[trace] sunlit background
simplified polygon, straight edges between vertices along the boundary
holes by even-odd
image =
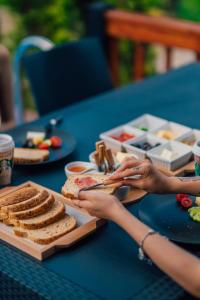
[[[23,38],[32,35],[39,35],[47,37],[55,43],[58,44],[73,40],[76,40],[85,35],[84,12],[86,6],[95,2],[90,0],[13,0],[0,0],[0,39],[1,43],[8,48],[12,55],[20,42]],[[114,7],[131,11],[140,12],[154,16],[168,16],[198,22],[200,21],[200,4],[199,0],[131,0],[106,0],[100,1],[114,6]],[[147,76],[164,72],[164,49],[160,46],[148,46],[147,54],[145,64],[145,75]],[[130,74],[133,68],[130,64],[130,58],[132,55],[132,43],[128,41],[122,41],[120,45],[122,63],[120,67],[120,75],[122,84],[126,83],[130,81]],[[172,66],[175,67],[191,62],[195,59],[195,54],[186,50],[174,49],[172,55]],[[28,83],[24,77],[23,84],[23,90],[26,112],[28,112],[28,119],[35,118],[34,103],[29,92]]]

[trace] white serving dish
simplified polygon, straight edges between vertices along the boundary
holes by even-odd
[[[176,141],[171,141],[167,143],[148,151],[148,156],[154,165],[159,168],[168,170],[173,171],[183,166],[189,162],[193,154],[192,153],[192,148],[189,146]],[[177,152],[179,154],[178,155],[175,159],[171,160],[163,159],[165,158],[160,157],[161,154],[164,149],[168,149],[168,150]]]
[[[129,141],[123,143],[123,146],[126,152],[128,153],[132,153],[138,157],[139,159],[144,160],[147,156],[148,151],[146,151],[137,147],[134,146],[134,144],[143,143],[143,142],[147,142],[154,146],[155,145],[158,143],[159,143],[162,145],[167,143],[166,140],[159,138],[151,134],[146,134],[133,140],[129,140]]]
[[[196,143],[194,142],[200,141],[200,130],[194,129],[193,128],[192,132],[185,137],[180,138],[179,142],[180,140],[180,142],[188,145],[192,147],[194,147],[192,146]]]
[[[167,120],[160,118],[150,114],[145,114],[131,121],[126,125],[128,125],[130,126],[138,129],[141,130],[141,128],[149,128],[148,133],[150,133],[154,130],[160,130],[158,129],[167,123]]]
[[[90,162],[78,161],[74,161],[76,162],[73,162],[66,164],[64,168],[66,176],[70,175],[71,174],[82,174],[95,173],[97,172],[97,168],[95,164]],[[72,167],[80,166],[80,165],[86,168],[86,170],[79,172],[73,172],[68,169]],[[87,170],[88,168],[88,172]]]
[[[152,132],[155,136],[161,130],[171,131],[173,133],[174,137],[173,141],[180,141],[182,139],[186,138],[191,134],[192,130],[192,129],[186,126],[173,122],[168,122],[168,123],[159,128],[159,130],[153,130]]]
[[[142,136],[144,134],[142,131],[127,125],[123,125],[118,127],[117,127],[110,130],[101,134],[100,133],[100,138],[105,142],[106,146],[106,147],[111,148],[114,153],[115,151],[115,153],[123,150],[122,146],[123,144],[123,142],[118,141],[112,138],[111,135],[119,135],[123,133],[124,132],[134,135],[136,137]]]

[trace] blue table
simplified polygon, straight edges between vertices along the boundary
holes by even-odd
[[[157,299],[161,300],[176,299],[183,295],[184,291],[154,266],[150,266],[138,260],[137,256],[138,246],[116,225],[110,222],[106,226],[73,248],[61,252],[43,262],[38,262],[15,249],[3,243],[0,244],[0,258],[1,290],[5,294],[3,299],[13,298],[11,287],[17,288],[19,293],[24,293],[24,298],[45,299],[121,299]],[[149,113],[196,128],[200,128],[199,116],[200,112],[200,65],[194,64],[168,73],[162,76],[157,76],[148,80],[127,86],[63,109],[38,120],[34,124],[45,124],[50,117],[61,115],[65,118],[61,128],[73,133],[77,141],[77,148],[75,152],[69,159],[82,160],[88,160],[88,154],[92,151],[100,133],[111,128],[126,122],[144,113]],[[65,180],[64,167],[65,160],[41,169],[34,168],[28,171],[15,168],[13,184],[19,184],[27,180],[31,180],[53,189],[59,192]],[[138,204],[129,207],[133,214],[137,214]],[[14,129],[10,131],[11,135],[17,129]],[[25,126],[31,127],[33,123]],[[200,249],[194,249],[197,253]]]

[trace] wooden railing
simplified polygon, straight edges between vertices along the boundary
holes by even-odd
[[[114,83],[117,85],[119,84],[119,53],[118,40],[125,39],[134,41],[134,46],[133,61],[134,69],[133,78],[136,80],[142,79],[144,75],[145,51],[145,44],[160,44],[164,46],[166,50],[166,70],[170,69],[172,61],[171,56],[173,47],[177,47],[191,50],[195,52],[197,60],[200,60],[200,24],[178,20],[166,17],[154,17],[117,10],[109,10],[104,14],[105,24],[105,29],[108,42],[109,60]]]

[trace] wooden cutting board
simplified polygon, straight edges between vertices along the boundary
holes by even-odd
[[[79,241],[93,232],[99,227],[105,223],[105,220],[90,216],[87,212],[82,210],[77,207],[74,207],[67,202],[64,196],[51,190],[47,188],[30,181],[16,187],[12,187],[6,188],[0,190],[0,197],[5,196],[25,186],[32,186],[40,190],[46,190],[54,196],[56,200],[63,202],[67,213],[75,217],[77,221],[77,226],[75,229],[59,238],[53,242],[45,245],[38,244],[26,238],[19,237],[14,234],[12,227],[4,224],[0,221],[0,239],[28,254],[39,260],[42,260],[55,253],[62,248],[67,248],[75,244]]]

